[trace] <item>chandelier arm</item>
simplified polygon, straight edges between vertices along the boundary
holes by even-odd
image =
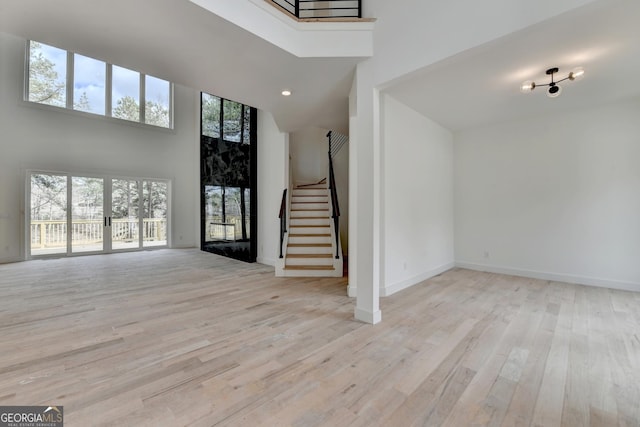
[[[550,86],[553,84],[554,86],[563,81],[570,79],[570,77],[568,76],[564,78],[559,80],[552,80],[551,82],[543,84],[535,83],[535,87]]]

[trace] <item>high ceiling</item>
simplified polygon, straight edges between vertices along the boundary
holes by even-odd
[[[159,0],[147,1],[113,0],[101,2],[82,0],[1,0],[0,5],[0,31],[31,39],[130,68],[196,89],[248,104],[273,113],[282,131],[291,131],[311,125],[340,130],[346,133],[348,118],[348,97],[357,58],[298,58],[203,9],[188,0]],[[285,88],[291,89],[294,94],[286,99],[279,94]]]
[[[640,74],[640,0],[600,0],[476,48],[466,51],[407,76],[389,87],[386,91],[405,104],[454,131],[496,123],[529,118],[535,121],[538,116],[614,102],[622,99],[640,96],[640,85],[635,84]],[[584,79],[574,82],[568,81],[561,84],[564,92],[557,98],[548,98],[544,86],[524,95],[519,90],[522,81],[532,80],[538,83],[549,83],[545,70],[558,66],[562,78],[576,66],[582,66],[586,71]]]
[[[203,9],[188,0],[156,0],[152,1],[111,0],[107,2],[80,0],[1,0],[0,5],[0,31],[39,41],[137,70],[193,88],[245,103],[273,113],[282,131],[294,131],[311,125],[347,132],[348,96],[355,67],[360,58],[298,58]],[[634,84],[640,70],[640,0],[597,0],[590,4],[426,67],[387,85],[385,91],[411,107],[454,131],[500,122],[538,116],[640,96],[640,86]],[[518,91],[520,83],[528,79],[546,83],[545,69],[559,66],[562,76],[576,66],[583,66],[587,73],[581,82],[566,82],[562,96],[554,99],[546,98],[543,87],[525,96]],[[291,89],[295,95],[286,98],[279,95],[283,88]]]

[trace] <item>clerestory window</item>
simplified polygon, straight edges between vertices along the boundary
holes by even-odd
[[[173,125],[173,86],[171,82],[99,60],[34,41],[28,41],[28,67],[25,92],[25,100],[57,107],[172,129]]]

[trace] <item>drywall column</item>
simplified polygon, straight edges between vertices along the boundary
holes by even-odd
[[[283,190],[288,187],[289,179],[289,167],[288,163],[289,147],[289,134],[280,132],[271,114],[262,110],[258,110],[258,219],[258,251],[257,262],[268,265],[275,266],[278,258],[279,232],[279,221],[278,216]]]
[[[380,276],[374,273],[374,254],[380,250],[375,251],[374,224],[374,129],[379,120],[375,114],[377,110],[374,105],[377,98],[374,93],[371,60],[360,63],[357,67],[356,75],[350,101],[350,123],[349,168],[350,193],[349,198],[350,211],[349,230],[350,241],[349,252],[350,294],[356,293],[355,319],[365,322],[375,324],[381,321],[381,312],[379,308],[379,283],[374,280]]]

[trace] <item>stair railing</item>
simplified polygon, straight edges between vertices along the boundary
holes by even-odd
[[[329,149],[328,153],[329,165],[329,188],[331,197],[332,205],[332,218],[334,222],[334,226],[336,243],[336,253],[335,258],[339,260],[339,222],[340,212],[338,198],[333,165],[332,158],[332,133],[330,130],[327,135],[326,135],[329,141]]]
[[[318,0],[269,0],[273,3],[278,6],[286,12],[299,19],[312,18],[362,18],[362,13],[361,0],[326,0],[322,1]]]
[[[284,236],[287,231],[287,225],[286,227],[287,222],[286,218],[287,212],[287,189],[284,188],[281,202],[279,215],[280,223],[280,235],[279,258],[283,258],[283,246]]]

